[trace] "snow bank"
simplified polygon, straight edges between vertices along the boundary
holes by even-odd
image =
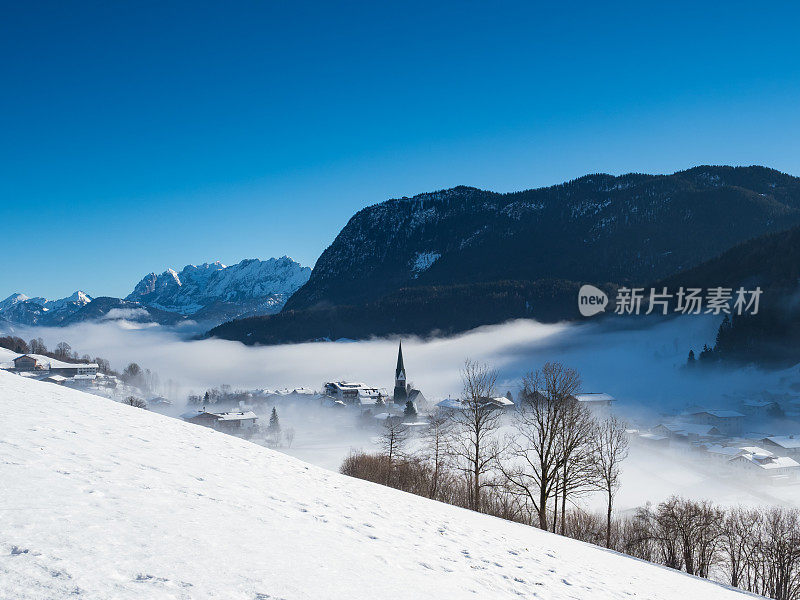
[[[149,598],[191,599],[220,598],[228,599],[481,598],[700,598],[712,600],[740,595],[733,590],[531,528],[488,517],[329,472],[259,446],[211,430],[68,389],[0,372],[0,598],[49,599],[80,597],[117,600]]]

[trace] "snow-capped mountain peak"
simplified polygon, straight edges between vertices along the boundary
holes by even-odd
[[[227,266],[219,261],[197,265],[187,265],[179,272],[169,268],[160,275],[151,272],[139,282],[126,300],[137,301],[149,306],[186,315],[193,315],[219,303],[235,303],[244,305],[244,314],[254,309],[261,313],[278,312],[290,295],[308,280],[311,270],[286,256],[266,260],[246,259],[235,265]]]

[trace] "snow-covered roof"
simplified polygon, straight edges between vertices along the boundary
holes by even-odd
[[[257,415],[251,411],[247,411],[245,412],[236,412],[214,413],[210,413],[216,415],[220,421],[231,421],[240,420],[257,419]]]
[[[688,435],[700,435],[704,436],[711,435],[718,435],[719,431],[714,426],[689,423],[678,422],[676,423],[661,423],[654,428],[662,427],[677,435],[685,434]]]
[[[767,401],[749,400],[743,402],[743,406],[749,407],[760,408],[764,408],[778,404],[774,401]]]
[[[782,457],[768,456],[753,454],[749,454],[745,453],[731,460],[747,461],[763,469],[768,470],[783,468],[796,468],[800,467],[800,463],[789,457]]]
[[[764,438],[777,445],[787,449],[795,449],[800,448],[800,436],[788,435],[790,436],[772,436]]]
[[[734,457],[747,452],[743,448],[739,448],[734,446],[710,445],[706,446],[707,453],[730,457]]]
[[[639,438],[651,441],[661,441],[669,439],[665,436],[652,433],[642,433],[638,435]]]
[[[67,378],[63,376],[59,375],[55,374],[57,375],[52,375],[46,378],[46,380],[50,381],[63,382],[67,380]]]
[[[514,406],[514,402],[507,398],[502,396],[500,397],[493,397],[487,400],[493,404],[500,406]]]
[[[446,398],[435,405],[438,407],[450,409],[459,409],[463,407],[463,406],[460,400],[456,398]]]
[[[714,416],[718,418],[741,418],[745,416],[745,415],[737,411],[729,410],[721,410],[711,409],[709,410],[701,410],[688,413],[690,416],[694,416],[702,414],[708,414]]]
[[[578,394],[574,394],[574,398],[580,402],[611,402],[616,401],[614,397],[606,393],[582,393]]]

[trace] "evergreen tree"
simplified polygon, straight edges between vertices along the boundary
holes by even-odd
[[[269,421],[268,430],[274,435],[280,434],[281,429],[279,419],[276,408],[273,407]]]
[[[416,417],[418,413],[416,408],[411,400],[408,400],[405,405],[404,416],[407,417]]]
[[[690,349],[687,360],[687,366],[691,368],[695,366],[696,364],[696,359],[694,351]]]

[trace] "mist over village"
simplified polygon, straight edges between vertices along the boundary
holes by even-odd
[[[796,7],[732,7],[724,14],[705,5],[630,13],[616,6],[578,11],[547,5],[266,3],[257,6],[173,3],[102,7],[66,3],[9,8],[0,44],[12,60],[0,68],[11,92],[0,100],[7,121],[1,141],[0,216],[8,255],[0,274],[0,598],[9,600],[102,599],[350,600],[362,598],[764,598],[800,600],[800,166],[797,155]]]

